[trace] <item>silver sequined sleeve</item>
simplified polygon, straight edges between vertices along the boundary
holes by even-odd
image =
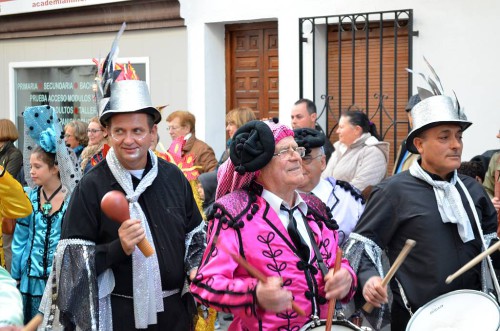
[[[70,329],[86,331],[104,330],[99,328],[99,305],[98,300],[97,277],[95,271],[95,244],[91,242],[77,239],[60,240],[54,259],[52,270],[48,280],[39,310],[43,313],[44,319],[39,329],[46,330],[65,330]]]
[[[343,248],[344,252],[344,256],[348,259],[351,266],[358,276],[361,268],[363,268],[362,263],[371,263],[374,267],[381,278],[383,278],[389,267],[387,257],[379,246],[373,241],[363,236],[353,232],[350,235],[348,241],[344,243]],[[375,309],[372,314],[366,314],[365,316],[377,330],[381,329],[387,322],[389,318],[389,305],[383,305],[381,309]],[[390,302],[392,301],[392,293],[388,293]],[[358,282],[362,280],[359,277]],[[362,287],[364,284],[359,283]]]
[[[202,257],[206,247],[206,222],[202,221],[198,226],[186,235],[185,242],[186,251],[184,260],[185,262],[185,270],[188,274],[193,268],[197,268],[201,263]]]
[[[345,243],[343,247],[345,256],[349,261],[351,266],[356,273],[358,272],[362,256],[366,254],[374,265],[379,273],[380,277],[384,277],[384,274],[382,262],[382,249],[371,240],[367,238],[356,233],[351,233],[349,240]]]

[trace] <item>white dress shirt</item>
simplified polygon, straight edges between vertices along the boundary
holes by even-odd
[[[298,206],[298,208],[294,210],[293,215],[297,223],[297,229],[302,238],[309,248],[310,255],[309,260],[311,259],[311,255],[313,252],[310,238],[305,225],[303,215],[307,215],[308,208],[307,205],[297,192],[295,192],[295,206],[289,206],[288,203],[273,193],[263,188],[262,198],[267,201],[272,209],[273,209],[280,219],[285,229],[287,229],[289,222],[289,216],[288,212],[280,208],[282,204],[287,208],[290,209],[294,208]]]
[[[317,185],[311,192],[324,202],[331,210],[333,217],[338,224],[339,225],[340,242],[344,242],[353,230],[365,208],[365,205],[361,203],[360,199],[356,200],[351,193],[338,186],[333,187],[329,181],[325,179],[321,179]],[[341,234],[340,231],[342,231],[344,235]]]

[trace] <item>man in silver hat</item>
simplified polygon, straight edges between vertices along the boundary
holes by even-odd
[[[82,239],[95,245],[95,259],[87,259],[91,265],[83,270],[96,275],[99,304],[83,304],[70,313],[63,312],[68,316],[86,314],[85,310],[99,309],[99,330],[192,330],[192,318],[180,295],[188,273],[195,270],[201,259],[205,246],[205,236],[204,223],[197,208],[190,185],[181,171],[174,165],[159,159],[149,150],[152,140],[157,134],[157,125],[162,115],[152,106],[146,82],[125,80],[112,83],[110,101],[103,109],[100,118],[110,137],[111,148],[107,153],[106,158],[85,175],[74,192],[63,222],[62,245],[68,243],[78,254]],[[102,212],[101,201],[106,193],[116,189],[126,195],[130,217],[120,225]],[[59,296],[71,302],[67,296],[77,295],[84,301],[86,297],[75,290],[76,285],[65,284],[67,277],[61,275],[58,282]],[[63,272],[67,270],[79,270],[81,260],[77,258],[66,260],[60,256],[74,251],[67,251],[63,254],[56,254],[55,265]],[[145,238],[152,244],[155,254],[146,258],[135,246]],[[85,329],[80,323],[89,323],[97,314],[92,313],[79,318],[75,318],[70,322],[80,328]],[[98,295],[92,287],[92,277],[89,277],[89,292]],[[64,288],[70,288],[70,292],[64,292]],[[67,323],[69,319],[61,319]]]
[[[420,93],[422,101],[412,108],[413,128],[407,138],[408,151],[420,155],[420,160],[413,163],[409,170],[393,176],[374,187],[364,212],[346,245],[346,255],[357,272],[364,299],[376,307],[380,307],[388,302],[388,289],[382,285],[382,251],[386,252],[392,265],[408,239],[416,240],[416,245],[403,263],[390,283],[393,299],[391,307],[391,327],[393,331],[405,330],[412,314],[432,300],[443,294],[460,289],[483,290],[489,293],[498,289],[491,264],[478,265],[465,273],[449,285],[445,283],[446,278],[480,253],[497,239],[496,230],[496,211],[481,185],[469,176],[457,175],[456,169],[460,167],[463,144],[462,139],[463,132],[471,125],[458,105],[458,101],[443,95],[432,95],[428,93]]]

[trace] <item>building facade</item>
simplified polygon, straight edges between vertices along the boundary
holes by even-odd
[[[131,61],[136,67],[140,79],[148,82],[150,88],[152,100],[155,105],[169,105],[164,111],[187,108],[187,34],[184,21],[180,16],[180,5],[178,1],[162,0],[120,1],[103,1],[99,4],[84,6],[0,15],[0,103],[0,118],[9,118],[18,124],[18,128],[22,130],[22,111],[28,106],[49,102],[59,113],[60,118],[67,121],[73,118],[87,120],[98,113],[92,88],[96,68],[91,59],[104,59],[110,50],[113,41],[123,22],[127,22],[127,27],[119,42],[119,62]],[[164,120],[160,125],[160,136],[165,146],[169,142]],[[0,2],[0,8],[8,9],[7,4],[24,3],[26,1],[14,0],[11,2]]]
[[[497,63],[500,47],[488,32],[495,31],[496,13],[500,3],[490,0],[475,3],[463,0],[421,1],[399,0],[370,1],[292,0],[256,1],[226,0],[86,0],[99,4],[70,8],[5,14],[4,7],[22,0],[12,0],[0,4],[0,116],[19,122],[23,107],[43,101],[52,91],[38,91],[42,78],[54,73],[49,70],[81,66],[87,81],[92,79],[92,58],[104,58],[122,22],[126,21],[128,26],[120,41],[120,59],[137,63],[143,79],[149,83],[153,102],[158,105],[169,105],[163,112],[163,117],[173,110],[186,109],[196,114],[196,135],[212,146],[218,156],[223,152],[226,139],[224,116],[229,109],[242,105],[252,106],[260,118],[278,116],[284,123],[289,123],[292,104],[301,97],[313,99],[321,115],[319,121],[335,141],[336,121],[341,110],[355,108],[367,111],[391,145],[392,155],[409,128],[403,109],[408,96],[414,93],[419,80],[406,72],[406,66],[418,71],[426,71],[423,55],[432,63],[448,91],[454,90],[473,125],[465,134],[464,160],[498,146],[495,136],[499,129],[500,117],[496,78],[500,72]],[[91,114],[93,109],[67,101],[63,104],[53,104],[65,112],[80,111],[75,117]],[[164,120],[160,126],[161,141],[167,146],[170,141]],[[82,97],[86,100],[93,95],[86,84],[87,90]],[[62,79],[53,78],[52,83],[68,83]],[[51,84],[49,88],[65,87],[65,84]]]
[[[240,104],[259,105],[260,101],[252,100],[251,91],[263,89],[270,95],[266,115],[278,115],[283,122],[289,123],[291,107],[299,97],[313,98],[320,111],[324,104],[321,95],[333,96],[332,107],[334,116],[339,109],[355,104],[366,110],[368,104],[373,104],[373,95],[366,96],[368,90],[356,85],[353,92],[346,97],[350,102],[339,102],[338,87],[326,87],[325,77],[331,74],[325,72],[326,50],[319,40],[329,40],[328,33],[321,39],[321,24],[329,25],[330,21],[315,21],[315,39],[305,24],[299,24],[303,18],[337,16],[337,32],[339,28],[338,16],[346,15],[341,25],[349,25],[348,17],[354,17],[359,30],[363,29],[363,13],[374,13],[411,11],[411,34],[406,36],[411,41],[399,45],[409,48],[398,53],[399,58],[405,51],[404,62],[417,71],[427,71],[423,56],[434,66],[449,93],[454,90],[467,115],[475,123],[465,134],[465,145],[463,158],[467,159],[486,150],[498,148],[498,142],[495,136],[499,129],[500,119],[497,76],[500,67],[497,63],[500,47],[486,31],[495,31],[495,13],[500,7],[500,3],[490,0],[478,2],[444,0],[439,2],[428,0],[417,1],[403,0],[366,1],[296,0],[255,1],[249,2],[229,0],[181,0],[181,14],[187,26],[188,70],[188,107],[205,124],[197,128],[197,134],[202,137],[218,151],[222,150],[224,142],[224,123],[222,119],[229,106]],[[274,24],[276,37],[268,45],[276,44],[272,54],[268,52],[266,60],[272,65],[259,64],[248,51],[247,42],[259,44],[258,33],[246,40],[244,36],[235,36],[242,50],[250,55],[238,60],[238,54],[230,54],[231,29],[244,29],[245,24],[263,24],[261,35],[268,36],[266,29]],[[386,95],[385,108],[398,109],[403,126],[399,125],[398,142],[404,130],[408,130],[404,114],[405,99],[417,90],[418,77],[411,77],[399,63],[394,70],[398,77],[397,85],[406,83],[407,94],[399,93],[397,97],[384,89],[378,91],[380,97]],[[259,78],[266,80],[259,82],[250,76],[245,78],[245,65],[248,72],[260,65],[264,73]],[[350,69],[339,84],[351,90],[354,69]],[[351,62],[352,67],[365,66],[365,58],[361,50]],[[235,75],[226,66],[234,66],[239,60],[242,68],[242,76]],[[398,17],[383,18],[384,27],[392,22],[408,20],[408,16]],[[233,94],[240,84],[243,98],[235,102]],[[371,35],[377,27],[369,25],[369,39],[378,38]],[[377,56],[374,48],[370,47],[370,61]],[[274,67],[277,73],[273,75],[265,73]],[[390,57],[384,54],[383,67]],[[343,54],[343,59],[350,57],[352,52]],[[326,117],[323,113],[322,125],[326,126]],[[328,70],[335,70],[336,65],[329,65]],[[391,137],[391,150],[396,149]],[[371,108],[370,113],[375,112],[376,104]],[[316,59],[311,64],[311,56]],[[329,129],[335,126],[330,122]],[[364,73],[355,73],[358,77]]]

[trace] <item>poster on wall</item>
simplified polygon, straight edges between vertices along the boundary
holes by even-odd
[[[14,68],[14,103],[18,129],[23,137],[21,132],[24,128],[22,113],[28,107],[42,105],[49,105],[54,108],[57,113],[63,127],[69,122],[75,120],[79,120],[87,122],[93,117],[98,116],[98,107],[96,97],[96,88],[95,83],[96,65],[57,66],[20,68]],[[146,80],[146,63],[135,63],[131,62],[140,80]],[[20,146],[24,143],[20,139]]]
[[[0,16],[41,11],[52,10],[56,10],[74,7],[78,7],[92,5],[96,5],[108,3],[130,1],[132,0],[0,0]]]

